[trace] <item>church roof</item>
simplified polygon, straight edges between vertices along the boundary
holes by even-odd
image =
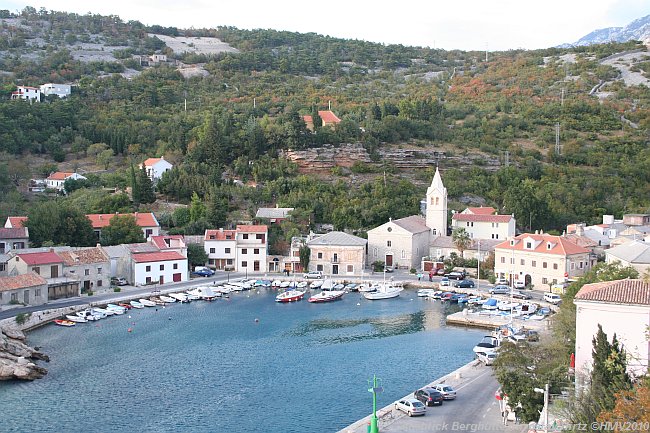
[[[411,233],[419,233],[430,230],[427,226],[424,218],[418,215],[413,215],[411,216],[392,221],[395,224]]]
[[[436,166],[436,171],[433,179],[431,184],[431,188],[433,188],[437,189],[441,191],[445,191],[446,189],[443,184],[442,181],[440,173],[438,168]]]

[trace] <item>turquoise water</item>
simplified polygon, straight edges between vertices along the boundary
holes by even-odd
[[[374,373],[383,380],[384,394],[379,394],[378,403],[381,407],[411,392],[418,387],[454,370],[472,359],[472,349],[484,331],[444,326],[445,306],[415,297],[415,292],[405,292],[397,299],[370,302],[353,293],[334,303],[312,304],[305,301],[291,304],[274,303],[275,291],[263,290],[235,294],[229,299],[139,310],[93,323],[64,328],[48,325],[29,334],[28,344],[39,347],[51,357],[46,378],[32,382],[0,383],[1,432],[256,432],[275,433],[334,432],[367,415],[373,405],[367,382]]]

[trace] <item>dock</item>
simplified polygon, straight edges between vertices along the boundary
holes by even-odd
[[[541,331],[549,329],[549,323],[548,318],[541,320],[535,320],[518,316],[511,319],[506,316],[501,316],[481,314],[481,311],[473,311],[466,309],[465,310],[448,315],[445,322],[450,325],[481,328],[493,330],[504,325],[512,324],[517,328],[523,327],[534,330]]]

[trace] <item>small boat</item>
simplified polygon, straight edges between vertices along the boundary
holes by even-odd
[[[112,316],[116,314],[114,311],[111,311],[107,309],[97,308],[99,307],[95,307],[91,310],[94,312],[105,315],[104,316],[104,317],[108,316]]]
[[[303,288],[307,287],[309,283],[305,281],[301,281],[296,284],[297,289],[298,288]]]
[[[127,309],[121,306],[114,304],[108,304],[106,307],[107,310],[110,310],[115,312],[115,314],[119,314],[117,315],[124,314],[127,310]]]
[[[444,292],[440,290],[436,290],[431,297],[434,299],[441,299],[442,296]]]
[[[484,336],[482,340],[473,348],[473,352],[476,353],[489,351],[493,351],[500,346],[500,339],[494,336],[490,335],[488,336]]]
[[[194,293],[193,293],[190,291],[183,293],[180,294],[185,294],[187,297],[188,301],[193,301],[200,300],[200,297]]]
[[[282,282],[281,280],[276,280],[272,281],[271,287],[275,288],[279,288],[281,286]]]
[[[81,311],[76,312],[76,315],[88,321],[95,321],[100,319],[102,318],[98,315],[93,314],[91,310],[90,309],[86,309]]]
[[[189,300],[186,294],[182,293],[171,293],[170,292],[169,297],[173,298],[177,301],[182,303],[186,303],[190,301]]]
[[[345,286],[344,290],[348,292],[353,292],[358,291],[358,284],[354,283],[350,283]]]
[[[133,300],[129,302],[133,307],[137,309],[141,309],[145,308],[144,305],[137,301]]]
[[[435,289],[421,289],[417,291],[417,296],[420,297],[432,297],[436,291]]]
[[[289,281],[283,281],[281,282],[279,287],[282,288],[288,288],[291,284],[291,282]]]
[[[195,296],[199,299],[211,301],[222,295],[220,292],[215,292],[211,286],[200,286],[191,291]]]
[[[497,308],[497,299],[491,298],[487,300],[482,304],[482,308],[486,310],[496,310]]]
[[[529,315],[534,314],[537,310],[538,307],[537,304],[531,303],[523,303],[517,308],[519,309],[521,314],[524,315]]]
[[[315,280],[310,284],[310,288],[313,289],[317,289],[321,287],[323,285],[324,281],[322,280]]]
[[[361,293],[368,293],[377,291],[378,286],[372,285],[372,286],[365,284],[360,284],[359,287],[358,291]]]
[[[88,321],[87,319],[78,315],[74,314],[70,315],[66,315],[65,317],[69,320],[76,323],[87,323]]]
[[[337,291],[339,291],[344,290],[345,286],[345,285],[341,283],[338,283],[333,286],[332,290]]]
[[[152,301],[148,299],[142,298],[137,301],[139,302],[146,307],[155,307],[157,304],[153,301]]]
[[[118,303],[117,305],[124,308],[128,310],[131,310],[133,308],[130,304],[126,303]]]
[[[291,302],[298,301],[302,300],[306,292],[297,290],[289,290],[276,295],[276,302],[285,303]]]
[[[320,303],[329,302],[341,299],[346,292],[342,290],[331,290],[329,291],[322,291],[319,293],[310,297],[307,302],[316,303]]]
[[[161,299],[161,298],[157,296],[153,296],[148,299],[152,302],[154,302],[155,305],[163,306],[167,303]],[[130,307],[130,304],[129,305]]]
[[[383,284],[385,285],[378,286],[377,290],[373,292],[364,292],[363,295],[366,299],[371,300],[375,300],[388,299],[398,297],[403,290],[403,288],[399,286],[395,286],[391,284]]]
[[[501,311],[508,311],[515,310],[519,305],[519,303],[515,302],[503,301],[501,301],[497,303],[497,308]]]
[[[70,327],[75,326],[76,323],[74,321],[62,319],[56,319],[55,318],[54,323],[60,326]]]

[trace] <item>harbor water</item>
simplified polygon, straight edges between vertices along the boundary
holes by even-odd
[[[369,414],[373,406],[368,381],[375,373],[381,380],[384,392],[378,395],[378,405],[383,406],[456,369],[473,358],[472,348],[485,331],[445,326],[445,316],[459,308],[418,298],[414,292],[404,291],[399,298],[369,302],[356,293],[347,294],[342,300],[324,304],[310,304],[306,300],[285,305],[274,302],[276,290],[263,289],[232,294],[229,299],[144,309],[69,328],[48,325],[28,334],[28,345],[37,346],[51,358],[45,378],[32,382],[0,383],[1,432],[258,432],[273,433],[334,432]]]

